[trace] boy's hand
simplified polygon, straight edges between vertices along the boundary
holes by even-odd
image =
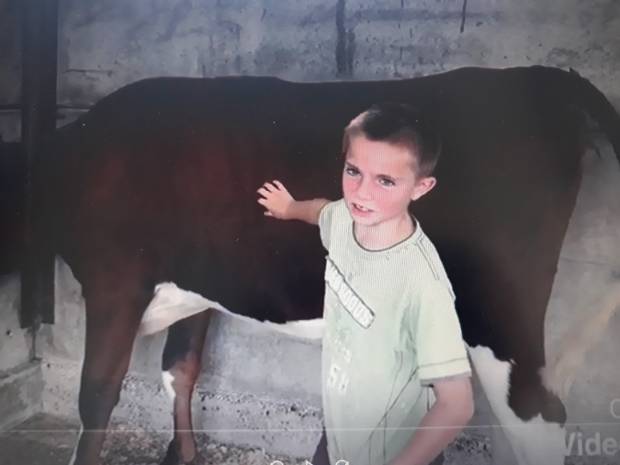
[[[272,182],[267,182],[260,188],[256,191],[262,196],[258,199],[258,203],[262,205],[266,208],[264,215],[280,219],[289,219],[290,207],[295,201],[295,200],[281,182],[275,180]]]

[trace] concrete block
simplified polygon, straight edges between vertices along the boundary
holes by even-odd
[[[0,430],[7,429],[42,411],[41,395],[43,387],[41,368],[39,360],[20,365],[9,370],[4,371],[0,371]]]
[[[18,273],[8,275],[0,276],[0,372],[6,371],[29,362],[32,354],[32,335],[30,329],[21,329],[19,322],[20,298],[21,287]]]

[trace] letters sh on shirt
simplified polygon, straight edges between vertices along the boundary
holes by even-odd
[[[326,285],[334,292],[343,307],[353,318],[358,323],[364,328],[368,328],[372,323],[375,317],[374,313],[363,301],[349,285],[340,271],[328,256],[326,262],[325,279]],[[352,355],[350,347],[350,331],[340,328],[332,342],[332,346],[334,353],[340,354],[340,357],[334,358],[329,368],[327,380],[327,386],[340,395],[346,395],[349,383],[348,368],[351,361]],[[346,366],[340,366],[339,361]]]

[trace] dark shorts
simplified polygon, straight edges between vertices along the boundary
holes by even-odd
[[[330,465],[329,460],[327,449],[326,433],[323,429],[321,437],[311,461],[312,465]]]

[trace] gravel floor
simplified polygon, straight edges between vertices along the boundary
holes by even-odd
[[[66,465],[70,458],[77,436],[79,426],[73,422],[47,415],[38,415],[11,430],[0,434],[0,465]],[[147,432],[128,428],[119,424],[113,424],[103,450],[103,465],[158,465],[164,454],[170,438],[170,433]],[[205,434],[197,434],[197,440],[201,451],[207,460],[208,465],[269,465],[277,459],[285,465],[304,465],[305,458],[286,457],[269,454],[263,450],[254,448],[245,448],[223,444],[212,441]],[[483,438],[469,437],[460,437],[446,452],[444,465],[486,465],[490,463],[489,442]]]

